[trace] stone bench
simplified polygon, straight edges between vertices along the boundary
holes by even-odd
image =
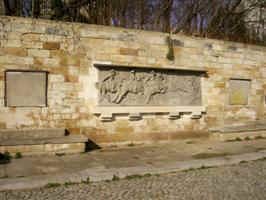
[[[79,134],[67,135],[65,129],[35,129],[33,130],[0,130],[0,152],[4,152],[8,151],[12,154],[19,152],[25,155],[49,154],[64,153],[79,153],[85,151],[86,142],[88,142],[88,138],[84,136]]]
[[[257,121],[252,121],[242,125],[235,125],[227,126],[216,128],[209,129],[209,131],[213,134],[211,135],[215,138],[223,141],[234,140],[238,138],[243,139],[265,138],[266,138],[266,121],[264,120],[259,120]]]

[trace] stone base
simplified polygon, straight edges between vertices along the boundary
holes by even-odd
[[[27,145],[7,146],[0,146],[0,152],[8,152],[12,155],[14,155],[19,152],[24,156],[37,155],[57,154],[65,154],[80,153],[85,151],[85,143],[74,143],[70,144],[51,144],[31,145]]]
[[[84,152],[88,138],[82,135],[65,135],[65,129],[35,129],[33,130],[0,130],[0,152],[8,152],[12,154],[15,154],[19,152],[23,155],[35,155],[45,154],[68,153],[77,153]]]
[[[214,139],[218,139],[220,141],[231,141],[240,139],[243,140],[253,139],[266,138],[266,131],[259,131],[255,132],[247,132],[231,133],[213,133],[211,137]]]
[[[215,139],[217,139],[221,141],[228,141],[240,139],[243,140],[253,139],[260,138],[266,138],[266,122],[264,121],[252,121],[254,122],[250,122],[244,125],[232,126],[227,126],[210,130],[211,133],[212,131],[211,137]]]

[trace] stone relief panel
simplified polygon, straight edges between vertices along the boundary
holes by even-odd
[[[247,105],[248,103],[248,99],[250,84],[251,81],[250,80],[232,79],[230,81],[230,87],[229,100],[229,104],[232,105]]]
[[[104,66],[97,66],[99,73],[99,80],[98,84],[99,96],[99,105],[118,106],[191,106],[201,106],[201,73],[194,71],[172,70],[164,70],[141,68],[132,68]]]

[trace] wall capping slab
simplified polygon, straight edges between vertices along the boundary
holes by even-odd
[[[168,70],[166,69],[173,70],[178,70],[189,71],[202,72],[204,73],[208,71],[208,69],[204,67],[186,67],[173,65],[161,66],[157,66],[157,67],[146,65],[147,66],[135,65],[121,65],[111,64],[104,62],[95,62],[94,65],[96,67],[106,67],[121,68],[130,68],[130,67],[147,69],[159,69]]]
[[[174,120],[180,118],[181,113],[190,113],[192,119],[197,119],[201,118],[202,114],[207,112],[206,111],[206,107],[202,106],[166,106],[168,107],[162,106],[130,106],[132,107],[126,106],[97,106],[92,109],[92,113],[96,115],[100,115],[100,120],[103,121],[110,121],[114,120],[114,115],[124,114],[128,115],[130,121],[131,120],[138,120],[142,119],[141,114],[150,114],[163,113],[168,114],[168,119]]]

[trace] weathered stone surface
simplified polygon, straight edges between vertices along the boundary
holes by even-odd
[[[7,72],[6,73],[6,98],[7,106],[16,107],[30,107],[39,106],[41,107],[46,106],[47,102],[47,87],[47,73],[45,72],[37,72],[15,71],[9,71]]]
[[[200,73],[196,72],[188,71],[162,70],[148,69],[124,68],[102,66],[98,66],[99,72],[99,94],[100,98],[99,101],[100,105],[118,105],[137,106],[141,105],[178,106],[201,106],[201,94]]]
[[[66,132],[65,129],[54,128],[51,128],[47,129],[23,129],[25,130],[9,129],[5,130],[5,129],[0,130],[0,140],[12,140],[16,139],[19,140],[30,139],[38,138],[36,139],[51,138],[59,138],[65,136]]]
[[[250,87],[250,80],[243,80],[233,79],[231,80],[230,81],[230,94],[229,104],[232,105],[247,105],[248,103],[248,99]]]
[[[47,42],[43,43],[43,49],[50,50],[56,50],[60,49],[60,43],[56,42]]]
[[[169,51],[167,40],[169,34],[83,24],[74,24],[28,18],[0,17],[0,128],[8,129],[67,128],[71,134],[82,133],[100,143],[124,142],[133,140],[144,141],[170,140],[179,137],[169,134],[178,135],[182,132],[203,131],[210,127],[240,124],[265,118],[266,114],[265,106],[266,74],[265,47],[207,39],[195,38],[172,34],[175,61],[168,60],[167,55]],[[47,107],[31,107],[27,108],[19,107],[9,107],[5,105],[6,94],[5,75],[5,70],[21,70],[48,71],[47,94]],[[202,74],[199,81],[197,75],[194,87],[201,91],[201,95],[194,95],[193,88],[184,77],[186,71],[190,71],[193,75],[194,71],[208,71]],[[95,65],[102,65],[115,66],[117,81],[103,81],[104,77],[110,75],[109,69],[98,72]],[[232,86],[231,79],[250,80],[248,91],[243,88],[241,83],[237,83],[234,89],[236,95],[230,95]],[[33,91],[37,84],[29,84],[29,97]],[[116,91],[110,92],[113,83],[122,87],[115,87]],[[100,120],[103,118],[113,119],[107,122]],[[15,89],[19,88],[21,84],[16,84]],[[236,93],[241,92],[240,98]],[[104,88],[108,91],[104,95]],[[132,69],[136,72],[129,73]],[[23,102],[18,99],[17,103]],[[119,67],[123,67],[122,72]]]

